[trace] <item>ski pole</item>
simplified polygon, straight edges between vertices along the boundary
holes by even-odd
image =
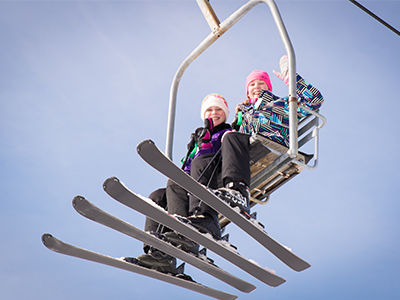
[[[185,167],[189,157],[191,153],[195,147],[196,145],[195,140],[195,136],[193,133],[191,136],[191,139],[188,145],[188,150],[181,168],[183,171]]]
[[[222,147],[215,153],[215,155],[213,157],[202,172],[198,178],[197,180],[198,182],[205,173],[210,166],[217,157],[221,151]],[[212,176],[213,174],[214,176],[215,171],[214,169]]]

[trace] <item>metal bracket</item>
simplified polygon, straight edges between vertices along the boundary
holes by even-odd
[[[220,36],[219,32],[220,26],[220,22],[211,5],[208,0],[196,0],[210,28],[214,35],[218,37]]]

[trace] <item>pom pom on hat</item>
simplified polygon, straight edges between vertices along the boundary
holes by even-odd
[[[204,122],[204,116],[207,109],[213,106],[217,106],[223,110],[225,114],[225,118],[224,123],[228,119],[229,113],[229,108],[227,102],[221,95],[217,94],[208,94],[204,99],[201,106],[201,118]]]
[[[251,72],[246,79],[246,96],[248,96],[248,88],[250,83],[255,80],[260,80],[264,81],[267,85],[270,92],[272,92],[272,85],[270,79],[270,78],[267,72],[259,70],[255,70]]]

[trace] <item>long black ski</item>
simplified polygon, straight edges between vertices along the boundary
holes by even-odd
[[[284,263],[295,271],[301,271],[310,267],[310,264],[294,254],[291,250],[270,237],[258,223],[256,220],[252,219],[249,220],[245,217],[237,210],[231,208],[227,203],[223,201],[187,174],[176,165],[158,149],[154,142],[150,140],[145,140],[137,146],[138,154],[150,165],[163,174],[181,186],[195,196],[202,200],[235,224],[251,236]]]
[[[237,296],[232,294],[226,293],[222,291],[216,290],[195,282],[179,278],[172,275],[166,274],[118,259],[68,244],[57,239],[50,234],[47,233],[42,235],[42,242],[47,248],[55,252],[83,259],[122,269],[150,277],[188,289],[214,298],[224,300],[232,300],[237,298]]]
[[[249,293],[257,288],[254,285],[236,277],[204,259],[197,257],[193,254],[190,254],[162,240],[147,232],[143,231],[128,223],[100,209],[83,197],[81,196],[76,196],[73,200],[73,205],[76,211],[83,216],[98,223],[118,231],[129,236],[139,240],[146,244],[150,245],[166,253],[182,260],[194,266],[211,275],[232,286],[243,292]]]
[[[240,255],[234,247],[226,245],[224,241],[217,241],[209,234],[203,234],[193,227],[179,220],[175,217],[169,214],[163,209],[152,201],[152,200],[137,194],[131,191],[120,181],[116,177],[111,177],[105,181],[104,186],[105,191],[113,198],[119,202],[163,224],[168,227],[176,230],[185,236],[195,241],[229,261],[261,281],[271,286],[277,286],[285,282],[285,279],[281,278],[268,269],[264,268]]]

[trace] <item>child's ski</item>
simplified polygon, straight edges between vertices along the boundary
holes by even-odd
[[[247,259],[238,253],[234,247],[226,245],[224,241],[217,241],[213,239],[211,235],[201,233],[195,228],[179,220],[173,216],[169,215],[166,211],[156,204],[150,199],[146,198],[131,191],[121,182],[117,178],[113,177],[106,180],[104,184],[104,189],[112,198],[137,211],[144,214],[154,220],[161,223],[170,228],[173,228],[186,237],[195,241],[224,258],[263,282],[271,286],[277,286],[285,282],[285,279],[278,276],[273,272],[261,267],[254,262]]]
[[[141,241],[146,244],[150,245],[172,256],[180,259],[196,267],[209,274],[234,287],[243,292],[249,293],[256,288],[254,285],[236,277],[211,263],[204,256],[204,259],[197,257],[193,254],[190,254],[151,234],[143,231],[124,221],[100,209],[81,196],[76,196],[73,200],[73,206],[78,213],[87,218],[101,224]]]
[[[172,275],[166,274],[118,259],[81,248],[65,243],[57,239],[50,234],[47,233],[42,235],[42,242],[46,247],[55,252],[83,259],[122,269],[150,277],[188,289],[214,298],[224,300],[232,300],[237,298],[237,296],[207,287],[193,281],[182,279]]]
[[[149,164],[163,174],[181,186],[190,193],[202,200],[206,203],[238,226],[261,244],[284,263],[294,270],[301,271],[311,266],[308,263],[297,256],[290,250],[269,236],[258,223],[256,220],[252,219],[249,220],[236,210],[231,208],[229,204],[223,201],[182,170],[176,165],[158,149],[154,142],[150,140],[145,140],[137,146],[138,154]]]

